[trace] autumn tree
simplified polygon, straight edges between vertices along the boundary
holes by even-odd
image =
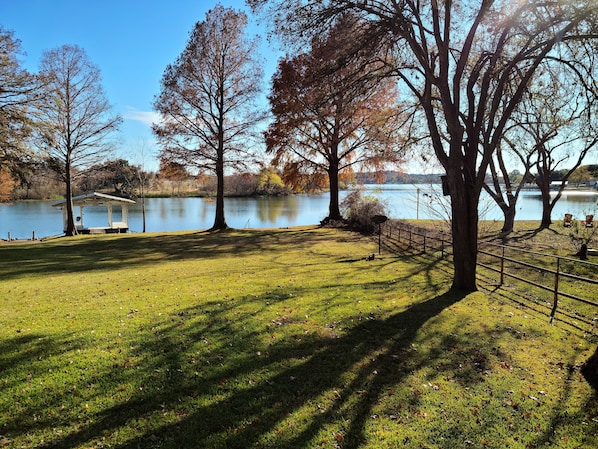
[[[3,181],[0,193],[4,198],[9,198],[13,188],[19,180],[23,181],[33,155],[29,150],[27,146],[34,124],[31,113],[31,109],[40,92],[39,86],[36,77],[22,68],[18,57],[21,53],[20,41],[14,38],[13,33],[0,27],[0,168]]]
[[[280,195],[288,193],[283,181],[275,167],[270,166],[262,168],[257,176],[257,193],[264,195]]]
[[[6,166],[0,166],[0,202],[5,202],[11,199],[13,190],[16,185],[16,181]]]
[[[182,164],[200,173],[211,172],[217,176],[216,212],[212,230],[227,228],[224,212],[224,189],[225,167],[238,167],[247,162],[250,148],[248,140],[256,124],[262,119],[255,102],[260,91],[263,72],[257,53],[258,38],[246,38],[248,20],[245,14],[219,5],[207,13],[204,21],[195,24],[185,48],[175,62],[167,67],[161,82],[161,91],[154,103],[154,107],[161,115],[161,120],[152,126],[161,148],[161,158]]]
[[[384,68],[383,53],[364,51],[352,57],[351,63],[340,62],[359,40],[360,24],[353,16],[343,15],[327,33],[313,38],[309,51],[280,61],[276,73],[273,78],[272,89],[269,99],[274,120],[266,133],[267,152],[275,154],[274,163],[283,167],[282,177],[286,184],[305,187],[306,183],[325,179],[330,189],[329,214],[327,220],[342,220],[339,204],[339,186],[342,173],[352,173],[352,167],[382,169],[385,163],[400,161],[402,155],[400,139],[400,122],[403,118],[398,110],[396,85],[391,79],[377,76],[377,71]]]
[[[480,195],[491,158],[501,143],[503,134],[513,112],[519,104],[538,68],[546,59],[558,53],[567,43],[577,39],[596,39],[598,4],[593,0],[554,0],[513,2],[508,0],[481,0],[474,2],[447,0],[429,0],[369,1],[337,0],[290,2],[279,0],[247,0],[255,8],[264,7],[276,28],[285,31],[285,36],[297,40],[303,35],[313,35],[326,31],[338,16],[349,11],[363,18],[366,24],[360,42],[369,48],[391,48],[395,55],[394,73],[403,91],[410,92],[421,109],[426,125],[425,134],[439,162],[446,171],[446,183],[451,202],[454,277],[453,288],[466,291],[477,290],[476,279],[479,207]],[[573,67],[592,59],[593,55],[587,50],[576,60],[567,60]]]
[[[598,164],[590,164],[586,166],[585,167],[590,174],[592,178],[597,179],[598,181]]]
[[[41,124],[37,141],[39,146],[47,155],[52,166],[57,172],[65,186],[65,192],[67,219],[65,232],[67,236],[76,235],[72,201],[74,181],[88,169],[111,153],[113,142],[111,137],[121,124],[122,117],[112,114],[111,108],[101,84],[100,69],[90,61],[85,51],[76,45],[66,45],[43,52],[39,72],[46,87],[43,98],[40,102],[38,116]]]

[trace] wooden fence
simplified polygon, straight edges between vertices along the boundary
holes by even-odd
[[[481,241],[478,246],[478,280],[489,286],[507,288],[526,301],[528,306],[532,305],[544,308],[552,323],[557,311],[572,322],[584,324],[583,329],[588,330],[588,326],[594,330],[598,325],[598,264],[586,261],[543,253],[491,242]],[[412,250],[430,257],[436,257],[448,260],[452,258],[452,241],[449,233],[414,226],[404,222],[387,221],[381,229],[384,239],[384,247],[390,250]]]

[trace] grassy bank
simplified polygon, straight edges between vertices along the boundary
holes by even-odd
[[[597,447],[598,407],[595,394],[579,374],[578,367],[593,352],[595,343],[562,324],[551,326],[515,302],[481,293],[461,296],[449,293],[450,266],[410,254],[385,254],[368,262],[365,257],[377,251],[377,241],[331,229],[296,229],[269,231],[232,231],[218,234],[194,233],[96,236],[0,247],[0,446],[56,448],[470,448]]]

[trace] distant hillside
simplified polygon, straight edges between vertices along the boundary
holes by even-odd
[[[394,171],[385,171],[383,174],[383,183],[390,184],[429,184],[433,183],[435,184],[440,183],[440,176],[443,174],[411,174]],[[356,175],[358,184],[374,184],[378,182],[377,177],[375,172],[361,172]]]

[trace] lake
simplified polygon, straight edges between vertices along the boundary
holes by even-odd
[[[235,228],[258,228],[285,227],[317,224],[327,216],[329,196],[325,193],[314,195],[305,194],[280,197],[225,198],[225,216],[228,225]],[[215,203],[209,199],[197,198],[146,198],[146,232],[159,232],[208,229],[213,225]],[[386,185],[366,185],[364,194],[374,196],[383,201],[391,218],[426,219],[441,219],[447,217],[448,204],[445,198],[437,193],[440,186],[420,185]],[[52,207],[55,201],[22,201],[16,203],[0,205],[0,238],[7,239],[9,232],[12,239],[30,239],[35,232],[35,238],[62,235],[62,217],[60,209]],[[565,213],[571,213],[578,218],[597,211],[598,191],[569,192],[561,198],[553,210],[553,221],[561,220]],[[516,220],[539,220],[541,216],[541,199],[538,191],[523,191],[519,197]],[[107,226],[106,207],[86,207],[84,219],[86,227]],[[503,216],[499,208],[484,193],[480,206],[480,219],[502,220]],[[141,232],[143,228],[141,203],[129,208],[129,225],[132,232]],[[349,192],[344,190],[341,194],[341,201]]]

